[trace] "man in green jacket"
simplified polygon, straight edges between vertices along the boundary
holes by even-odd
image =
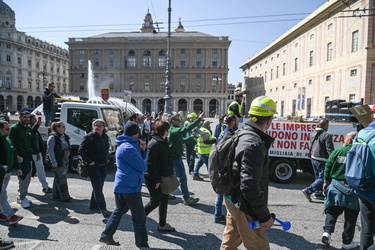
[[[8,201],[7,191],[7,187],[11,177],[13,170],[17,170],[17,175],[22,175],[22,171],[19,168],[19,161],[17,156],[17,152],[12,142],[9,138],[6,138],[4,144],[6,155],[7,163],[7,167],[5,175],[3,179],[3,183],[1,187],[0,198],[0,208],[1,212],[0,217],[0,221],[9,221],[9,226],[18,223],[23,217],[15,214],[10,205]],[[10,129],[8,122],[0,120],[0,130],[3,135],[7,137],[9,133]]]
[[[29,208],[31,201],[26,198],[28,192],[28,188],[31,180],[31,176],[33,171],[32,160],[33,149],[32,144],[32,130],[29,124],[30,118],[30,113],[27,111],[22,111],[19,116],[19,120],[16,124],[12,125],[9,137],[13,143],[18,153],[18,156],[22,157],[23,161],[21,163],[20,168],[22,171],[22,175],[18,176],[19,182],[19,195],[17,198],[17,203],[21,204],[21,207],[25,208]]]
[[[188,188],[187,183],[187,179],[185,170],[184,165],[182,161],[183,149],[183,143],[184,143],[183,139],[185,134],[195,128],[204,117],[204,113],[201,113],[198,119],[191,123],[187,126],[181,126],[181,120],[179,116],[173,115],[169,118],[170,125],[168,141],[169,145],[171,151],[174,164],[174,169],[177,177],[179,181],[184,200],[184,204],[189,205],[196,204],[199,200],[199,198],[190,197]]]
[[[331,235],[334,232],[337,219],[344,211],[345,215],[344,231],[342,234],[342,249],[353,249],[358,247],[358,242],[352,241],[354,236],[357,218],[359,213],[359,204],[357,196],[351,188],[347,185],[345,176],[346,162],[346,157],[352,146],[353,140],[357,133],[358,132],[351,132],[346,135],[344,147],[333,151],[326,162],[324,172],[324,180],[323,189],[326,193],[325,201],[324,203],[326,216],[322,241],[325,245],[330,245]]]

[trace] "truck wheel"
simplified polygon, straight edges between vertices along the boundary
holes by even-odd
[[[283,159],[279,159],[274,162],[271,166],[270,171],[270,179],[277,183],[290,183],[294,178],[296,174],[296,168],[293,162],[289,160]]]

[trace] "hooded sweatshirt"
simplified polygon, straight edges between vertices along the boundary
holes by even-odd
[[[118,147],[116,153],[116,161],[117,169],[115,177],[114,188],[114,193],[136,193],[141,191],[144,180],[144,173],[147,169],[147,164],[145,160],[147,155],[147,151],[140,151],[138,144],[138,139],[131,136],[128,136],[123,134],[123,135],[117,137],[116,140]]]

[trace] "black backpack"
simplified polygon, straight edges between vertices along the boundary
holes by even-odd
[[[218,194],[229,194],[233,189],[237,187],[240,183],[233,183],[233,175],[232,170],[234,161],[235,149],[241,136],[247,134],[253,134],[259,136],[255,133],[244,129],[240,129],[235,132],[231,133],[226,133],[220,142],[216,144],[211,151],[209,157],[208,168],[211,184],[214,191]]]

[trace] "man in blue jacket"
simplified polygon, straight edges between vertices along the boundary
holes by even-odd
[[[104,230],[98,240],[109,245],[120,245],[119,242],[114,241],[113,236],[117,229],[123,215],[130,209],[134,228],[135,242],[137,247],[148,247],[148,237],[145,222],[146,224],[146,217],[142,200],[141,191],[144,180],[144,173],[147,169],[147,164],[145,160],[147,155],[146,144],[144,141],[138,139],[140,132],[138,124],[129,120],[124,127],[124,134],[120,136],[116,139],[118,146],[116,153],[116,161],[117,169],[115,177],[114,188],[116,207],[109,219]]]
[[[44,89],[43,98],[43,112],[45,116],[45,126],[48,127],[51,120],[51,117],[53,108],[54,100],[55,97],[60,98],[61,98],[55,91],[55,87],[54,83],[50,82],[46,88]]]

